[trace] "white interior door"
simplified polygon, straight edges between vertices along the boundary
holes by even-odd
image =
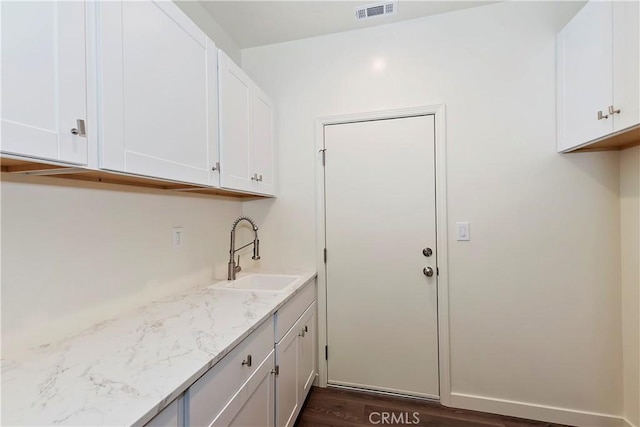
[[[332,125],[325,126],[325,206],[326,210],[328,383],[426,397],[439,397],[437,318],[437,291],[434,146],[434,115],[420,116]],[[431,278],[422,273],[424,267],[431,267],[435,273]],[[424,248],[431,248],[432,254],[428,258],[423,253]]]

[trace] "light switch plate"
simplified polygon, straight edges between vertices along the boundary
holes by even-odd
[[[470,239],[470,229],[469,222],[457,222],[456,224],[457,238],[458,241],[469,241]]]
[[[172,231],[173,241],[173,246],[174,248],[178,248],[182,246],[184,242],[184,231],[183,227],[174,227]]]

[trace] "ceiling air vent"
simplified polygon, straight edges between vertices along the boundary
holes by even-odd
[[[389,2],[371,4],[355,8],[355,12],[356,20],[362,20],[381,16],[392,15],[397,13],[397,0]]]

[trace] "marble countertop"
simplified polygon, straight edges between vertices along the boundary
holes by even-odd
[[[198,378],[223,357],[311,280],[316,273],[296,274],[302,277],[289,291],[282,294],[214,289],[200,287],[156,301],[107,321],[103,321],[76,335],[31,349],[15,359],[2,360],[2,425],[137,425],[145,423],[184,391]]]

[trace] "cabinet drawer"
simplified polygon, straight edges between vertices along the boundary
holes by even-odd
[[[275,335],[276,341],[278,343],[291,328],[297,320],[316,299],[317,292],[316,289],[316,280],[312,278],[312,283],[307,284],[304,289],[277,311],[276,316],[276,331]]]
[[[188,416],[190,425],[209,425],[247,379],[251,376],[273,348],[274,342],[274,322],[272,316],[237,346],[190,387],[188,393]],[[242,365],[243,361],[247,360],[247,355],[251,355],[252,366]]]

